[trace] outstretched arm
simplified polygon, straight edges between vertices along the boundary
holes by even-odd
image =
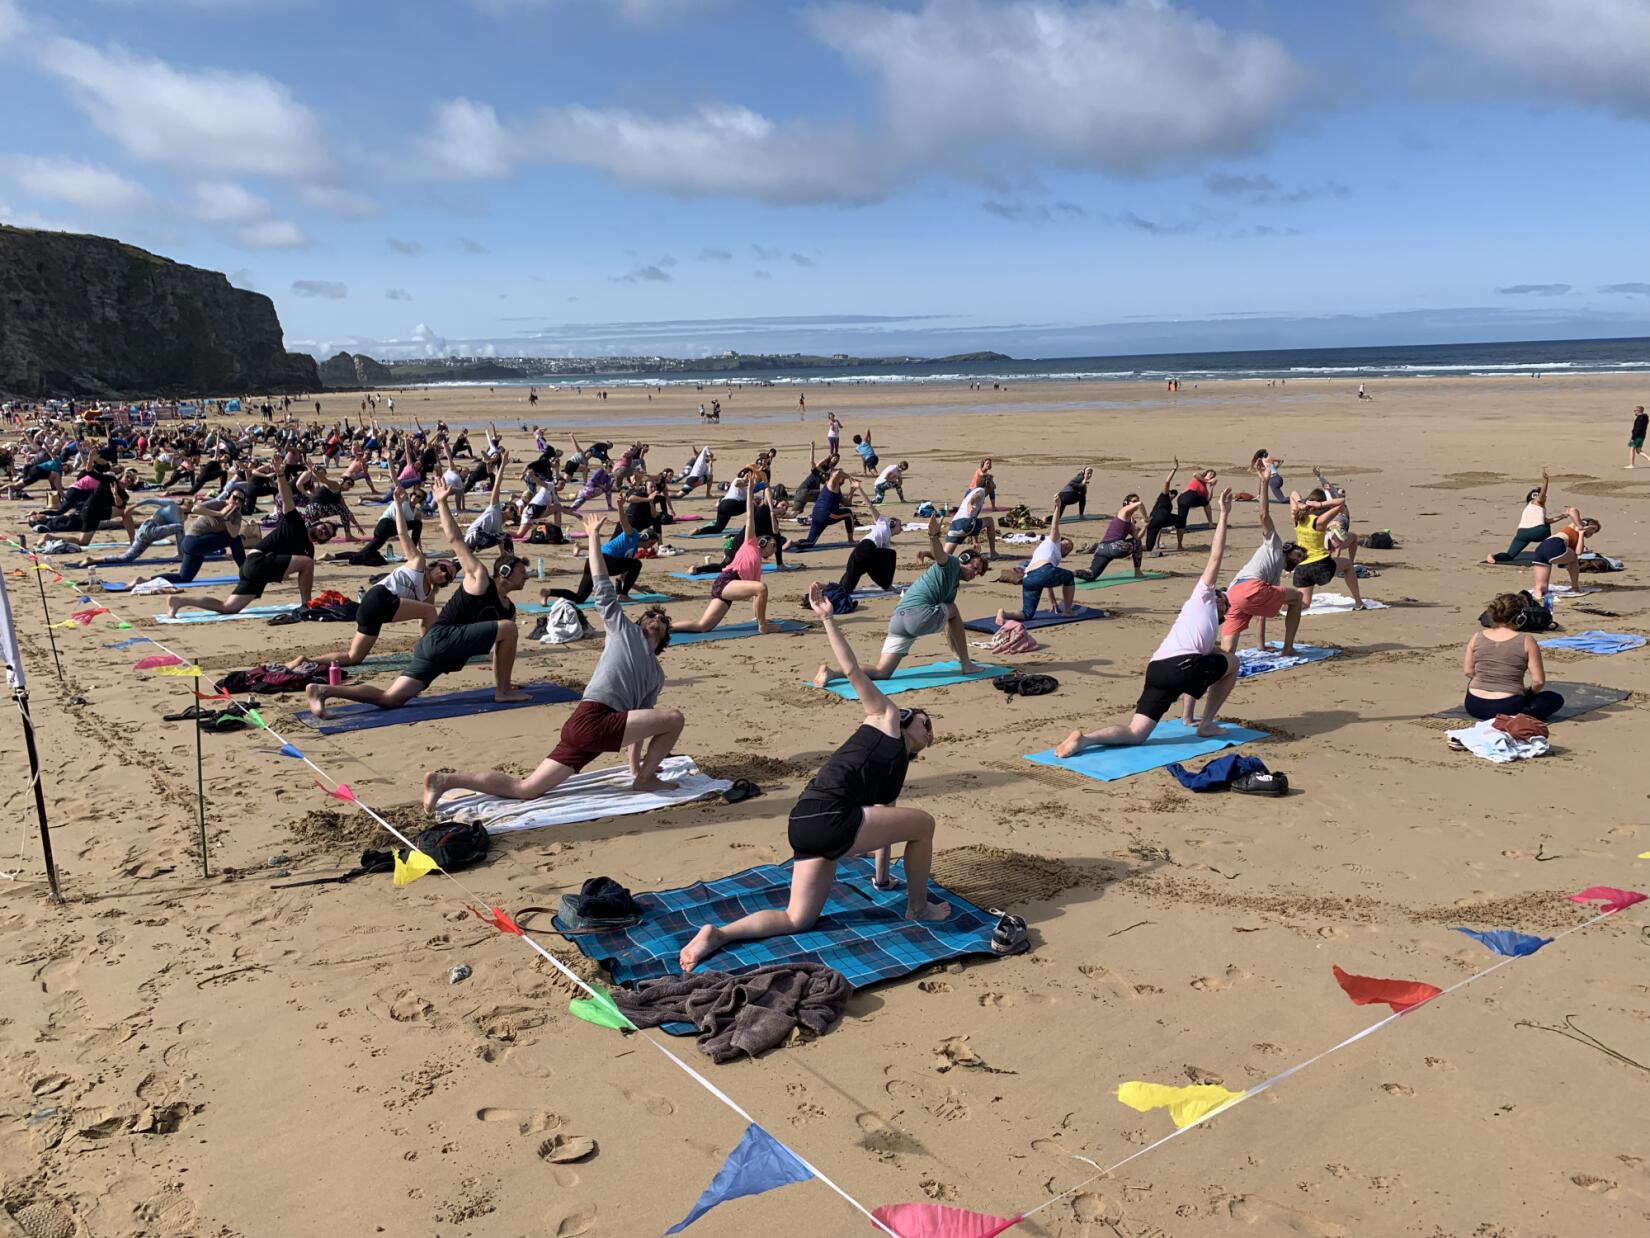
[[[1171,489],[1174,478],[1178,472],[1179,464],[1178,457],[1174,458],[1173,466],[1166,477],[1162,487],[1162,493],[1166,495]]]
[[[837,625],[834,611],[829,600],[825,598],[822,583],[814,582],[809,589],[809,604],[823,624],[833,657],[844,676],[855,690],[865,710],[867,722],[890,735],[899,734],[899,710],[880,690],[859,664],[853,651]]]
[[[1048,535],[1050,541],[1058,544],[1061,536],[1060,528],[1061,510],[1061,505],[1057,494],[1052,506],[1052,517]]]
[[[1536,501],[1544,507],[1547,501],[1550,482],[1548,471],[1544,466],[1541,471],[1541,484],[1538,496]]]
[[[499,452],[499,458],[494,464],[494,474],[489,503],[492,507],[499,505],[501,493],[505,478],[505,470],[509,457],[508,451],[501,448]]]
[[[1233,491],[1228,486],[1220,495],[1220,511],[1215,530],[1207,563],[1201,578],[1202,584],[1208,588],[1215,588],[1223,557],[1233,500]]]
[[[588,562],[593,582],[608,580],[607,568],[601,546],[601,533],[605,520],[601,515],[587,514],[584,518],[586,534]]]
[[[1259,506],[1259,524],[1265,537],[1275,533],[1275,524],[1270,514],[1270,488],[1267,483],[1266,465],[1261,461],[1255,461],[1253,468],[1259,482],[1257,497]]]
[[[950,551],[954,548],[954,544],[944,542],[941,536],[942,521],[940,517],[934,516],[929,519],[927,528],[930,550],[936,565],[943,565],[950,560]]]
[[[486,569],[471,547],[466,542],[448,503],[451,491],[443,478],[436,478],[432,484],[431,491],[436,503],[437,514],[443,533],[449,541],[456,556],[470,581],[479,586],[485,583],[487,573]]]
[[[391,505],[394,516],[398,540],[407,563],[415,570],[423,570],[425,564],[424,553],[412,541],[404,509],[405,505],[405,492],[397,485],[392,484]]]

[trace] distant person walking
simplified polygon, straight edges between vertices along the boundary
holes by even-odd
[[[1650,457],[1644,450],[1647,432],[1650,427],[1650,420],[1643,405],[1635,407],[1633,420],[1631,426],[1629,440],[1630,453],[1627,468],[1631,469],[1636,467],[1636,461],[1641,457],[1650,463]]]

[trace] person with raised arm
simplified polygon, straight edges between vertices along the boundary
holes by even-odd
[[[1009,620],[1025,621],[1035,616],[1043,590],[1061,590],[1061,600],[1055,604],[1055,613],[1070,616],[1075,606],[1075,577],[1072,571],[1062,566],[1064,556],[1071,554],[1074,548],[1073,541],[1061,533],[1062,497],[1057,494],[1053,501],[1051,523],[1047,534],[1038,544],[1021,579],[1022,607],[1018,610],[999,609],[995,617],[999,627]]]
[[[588,562],[596,608],[606,634],[605,645],[581,701],[563,725],[556,748],[525,778],[495,770],[476,772],[430,772],[425,775],[423,804],[432,813],[444,793],[455,788],[521,801],[544,796],[605,752],[627,751],[634,791],[641,793],[669,790],[675,785],[657,774],[682,732],[685,717],[679,710],[656,707],[665,677],[657,655],[669,644],[673,624],[662,608],[649,608],[634,622],[627,615],[608,575],[599,537],[605,520],[598,514],[584,516]]]
[[[1300,590],[1282,585],[1283,573],[1298,567],[1305,557],[1305,551],[1294,542],[1283,543],[1270,514],[1270,491],[1266,484],[1264,463],[1256,460],[1252,467],[1261,484],[1258,491],[1259,523],[1264,535],[1261,544],[1228,585],[1228,609],[1222,623],[1220,645],[1227,653],[1235,653],[1241,635],[1252,620],[1259,619],[1258,646],[1266,648],[1266,620],[1285,613],[1284,637],[1281,652],[1283,656],[1295,656],[1297,652],[1294,643],[1305,602]]]
[[[365,702],[386,709],[399,707],[425,690],[439,676],[460,670],[473,658],[491,653],[497,703],[515,703],[531,699],[512,682],[518,637],[514,605],[508,597],[527,583],[527,562],[502,552],[490,572],[463,538],[448,502],[452,492],[440,480],[432,487],[443,533],[451,543],[462,572],[462,582],[415,645],[407,668],[385,689],[367,685],[308,685],[308,711],[318,718],[326,718],[326,702],[331,699]]]
[[[767,619],[769,588],[763,577],[763,562],[773,555],[777,545],[776,534],[757,534],[757,516],[758,506],[769,512],[768,528],[772,528],[772,487],[764,487],[759,495],[753,492],[746,505],[744,531],[740,546],[712,584],[711,597],[700,619],[677,625],[675,631],[699,633],[714,630],[729,612],[735,601],[750,600],[753,604],[754,618],[760,635],[772,631]]]
[[[809,604],[823,624],[834,660],[857,692],[865,713],[863,722],[809,781],[788,817],[788,837],[794,857],[788,907],[761,911],[724,925],[703,925],[678,955],[684,974],[730,943],[808,931],[817,920],[835,880],[838,861],[846,856],[876,853],[876,884],[887,888],[889,848],[904,843],[906,919],[935,921],[948,917],[949,905],[928,900],[928,881],[932,863],[935,821],[927,811],[897,805],[911,760],[933,743],[932,721],[926,710],[896,707],[858,663],[820,586],[816,581],[809,590]]]
[[[1216,585],[1225,548],[1233,499],[1230,487],[1220,495],[1220,510],[1206,566],[1168,634],[1154,654],[1146,670],[1143,689],[1130,721],[1089,732],[1075,730],[1055,748],[1057,755],[1065,759],[1094,747],[1139,745],[1147,740],[1177,699],[1183,700],[1183,721],[1201,736],[1214,739],[1224,733],[1215,720],[1238,678],[1239,662],[1234,655],[1216,647],[1220,625],[1227,612],[1226,594]],[[1197,723],[1194,703],[1208,694],[1202,724]]]
[[[245,557],[237,582],[228,598],[223,600],[200,595],[179,594],[167,599],[167,614],[173,616],[186,607],[224,614],[238,613],[260,597],[268,586],[292,576],[296,578],[301,602],[307,605],[311,597],[315,564],[314,549],[302,512],[298,506],[287,471],[282,468],[274,474],[283,511],[275,526]]]

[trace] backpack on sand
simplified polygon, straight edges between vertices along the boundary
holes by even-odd
[[[432,859],[444,871],[453,872],[474,866],[486,859],[490,848],[490,837],[485,827],[478,823],[451,823],[425,829],[417,836],[417,849]]]

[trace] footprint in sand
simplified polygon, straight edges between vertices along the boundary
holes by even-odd
[[[1249,978],[1249,974],[1235,965],[1228,965],[1220,976],[1207,976],[1196,978],[1190,982],[1190,986],[1201,991],[1220,991],[1228,989],[1236,982]]]
[[[1184,1073],[1191,1083],[1199,1085],[1207,1085],[1224,1086],[1224,1077],[1216,1073],[1190,1064],[1182,1066]]]
[[[1308,1212],[1292,1208],[1252,1195],[1245,1195],[1229,1200],[1228,1211],[1231,1218],[1247,1225],[1265,1225],[1270,1233],[1285,1232],[1311,1238],[1348,1238],[1349,1231],[1337,1224]]]
[[[562,1119],[556,1114],[547,1112],[493,1107],[484,1107],[476,1111],[476,1119],[485,1123],[506,1123],[516,1125],[520,1134],[526,1135],[545,1132],[561,1125]]]
[[[958,1189],[954,1186],[931,1179],[924,1179],[918,1185],[928,1199],[938,1202],[947,1203],[955,1202],[959,1195]]]
[[[1381,1090],[1389,1095],[1403,1097],[1414,1096],[1414,1089],[1406,1085],[1395,1083],[1384,1083],[1380,1085]]]
[[[1121,1209],[1105,1196],[1094,1192],[1082,1192],[1073,1197],[1071,1203],[1073,1214],[1078,1221],[1085,1224],[1114,1224],[1121,1216]]]
[[[598,1148],[595,1140],[585,1136],[556,1134],[541,1143],[536,1151],[539,1159],[556,1164],[564,1164],[578,1162],[595,1154]]]
[[[944,1121],[951,1121],[969,1118],[971,1110],[962,1091],[953,1087],[930,1086],[906,1080],[895,1079],[885,1084],[885,1090],[890,1097],[900,1101],[917,1104],[929,1115]]]
[[[590,1233],[595,1228],[597,1215],[596,1205],[580,1205],[573,1211],[564,1215],[555,1223],[554,1238],[573,1238]]]
[[[1111,969],[1099,964],[1082,964],[1077,968],[1080,974],[1098,984],[1109,993],[1116,997],[1130,999],[1136,997],[1136,988]]]
[[[1578,1173],[1570,1176],[1569,1180],[1572,1184],[1594,1193],[1608,1195],[1617,1190],[1617,1183],[1594,1175],[1583,1173]]]
[[[1331,939],[1343,938],[1348,935],[1344,929],[1334,926],[1324,926],[1317,929],[1317,934],[1320,938]]]
[[[996,993],[986,993],[979,996],[978,1003],[982,1008],[1006,1009],[1015,1006],[1015,1000],[1011,995]]]
[[[676,1105],[667,1098],[650,1093],[623,1091],[622,1094],[626,1100],[638,1105],[651,1116],[662,1118],[673,1116],[676,1111]]]
[[[920,991],[927,994],[936,994],[953,992],[953,985],[943,980],[931,979],[919,982],[917,986]]]

